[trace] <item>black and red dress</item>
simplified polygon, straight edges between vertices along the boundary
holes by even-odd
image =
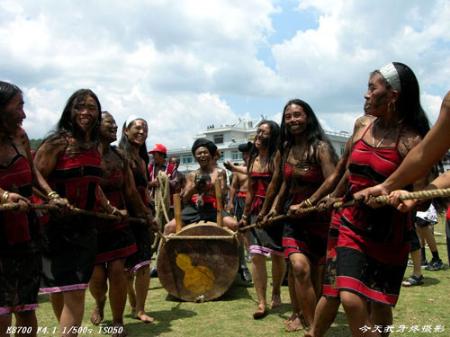
[[[325,262],[327,237],[330,219],[329,213],[325,212],[311,212],[301,217],[288,220],[284,225],[283,238],[283,245],[286,258],[293,253],[301,253],[307,255],[314,264],[324,264]],[[294,166],[286,161],[284,165],[284,178],[289,188],[294,184],[301,187],[301,192],[291,194],[288,198],[285,204],[285,211],[287,212],[290,206],[300,203],[310,197],[324,181],[321,167],[319,163],[303,161]]]
[[[96,264],[98,264],[125,258],[136,252],[137,248],[134,236],[128,223],[126,222],[116,222],[97,220],[98,241],[98,247],[96,259]],[[104,169],[103,170],[104,174],[101,183],[101,187],[107,199],[110,201],[111,205],[119,209],[126,209],[125,197],[123,193],[124,189],[126,169],[126,163],[114,147],[110,147],[111,155],[115,156],[120,165],[114,163],[110,165],[103,160]]]
[[[283,256],[283,248],[281,242],[283,230],[279,224],[265,228],[253,228],[250,230],[249,241],[249,252],[252,254],[256,254],[268,256],[272,254]],[[272,172],[261,172],[251,171],[250,174],[249,181],[252,185],[253,197],[250,213],[251,217],[251,223],[254,223],[264,203],[268,187],[272,178]]]
[[[52,216],[44,228],[43,243],[43,272],[41,288],[41,293],[55,293],[76,290],[86,289],[93,270],[97,251],[97,241],[96,218],[74,214],[60,216],[56,215]],[[70,204],[80,209],[91,210],[95,209],[97,197],[97,190],[102,176],[101,157],[95,145],[87,149],[78,147],[72,139],[68,137],[66,149],[58,156],[55,168],[48,177],[48,181],[52,188],[63,198],[67,198]]]
[[[128,271],[136,272],[140,269],[150,265],[153,252],[152,251],[152,246],[154,239],[154,235],[146,223],[133,222],[130,226],[134,235],[137,247],[137,251],[126,258],[125,266]],[[142,201],[147,208],[150,204],[150,200],[148,188],[148,181],[147,172],[141,169],[139,163],[134,162],[131,166],[136,188]]]
[[[328,233],[327,243],[326,260],[326,264],[324,278],[322,284],[322,294],[327,297],[339,298],[339,292],[336,286],[336,247],[340,228],[341,224],[341,219],[342,215],[340,210],[334,210],[331,215],[331,220]]]
[[[342,220],[337,243],[337,270],[336,285],[339,290],[345,290],[353,292],[370,300],[394,306],[397,302],[409,252],[409,232],[411,228],[411,215],[407,213],[402,213],[389,206],[373,209],[365,205],[356,205],[344,209],[342,213]],[[395,147],[375,147],[363,140],[364,134],[353,146],[349,159],[349,194],[353,194],[365,188],[373,186],[383,182],[399,166],[403,159],[398,150],[398,139]],[[372,123],[364,133],[372,126]]]
[[[0,316],[11,313],[32,310],[38,306],[37,301],[40,280],[41,266],[41,260],[39,242],[39,225],[34,212],[5,211],[0,213]],[[3,190],[19,194],[24,197],[30,198],[32,194],[32,183],[33,179],[31,167],[28,159],[21,154],[12,142],[11,144],[16,153],[8,165],[0,166],[0,186]]]

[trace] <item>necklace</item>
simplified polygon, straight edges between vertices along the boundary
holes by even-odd
[[[265,172],[267,165],[268,165],[269,159],[268,157],[259,155],[257,158],[257,159],[259,166],[260,172]]]
[[[383,142],[387,137],[387,136],[391,134],[391,132],[396,130],[397,129],[396,127],[387,129],[383,131],[383,133],[381,138],[377,143],[374,135],[375,133],[375,126],[379,125],[378,124],[378,119],[373,123],[372,132],[372,146],[375,148],[379,148]]]

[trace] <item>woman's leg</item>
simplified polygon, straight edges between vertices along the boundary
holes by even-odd
[[[352,334],[353,337],[380,337],[379,333],[375,331],[372,331],[373,324],[370,319],[369,314],[367,301],[358,295],[348,291],[341,291],[340,294],[341,301],[343,305]],[[367,331],[364,331],[363,327],[369,327]]]
[[[63,312],[64,302],[64,298],[63,293],[59,292],[61,293],[54,293],[50,294],[50,299],[55,316],[57,318],[58,322],[60,321],[62,310]]]
[[[297,331],[303,328],[301,317],[302,316],[300,303],[298,301],[298,296],[296,295],[295,278],[292,271],[292,267],[288,267],[288,285],[289,293],[292,309],[292,314],[285,322],[286,327],[285,330],[289,332]]]
[[[311,266],[311,272],[312,270],[311,276],[313,277],[311,277],[316,295],[317,299],[318,298],[322,295],[322,289],[325,267],[324,265],[321,265],[317,266]]]
[[[267,279],[266,258],[264,255],[256,254],[252,254],[252,271],[253,281],[257,297],[258,305],[257,309],[252,316],[256,319],[264,317],[266,313],[266,301]]]
[[[131,309],[131,313],[133,317],[136,315],[136,294],[134,286],[135,275],[132,271],[128,271],[126,274],[127,280],[127,288],[128,300],[130,304]]]
[[[8,326],[9,328],[12,324],[12,315],[10,314],[3,314],[5,315],[0,315],[0,337],[9,337],[10,335],[8,332],[7,334]]]
[[[370,316],[372,321],[374,325],[382,326],[384,331],[384,327],[387,326],[392,325],[393,321],[392,309],[391,306],[384,304],[372,302],[371,305],[371,314]],[[384,332],[380,335],[383,337],[385,337],[389,336],[389,332]]]
[[[37,320],[35,312],[35,310],[31,310],[27,311],[24,311],[15,313],[16,322],[16,326],[19,327],[24,327],[26,328],[31,327],[31,333],[24,333],[21,329],[21,333],[17,333],[16,332],[15,337],[20,337],[24,336],[28,337],[32,337],[36,336],[37,330]]]
[[[127,290],[127,282],[126,275],[124,269],[124,265],[125,261],[123,258],[119,260],[111,261],[108,265],[108,277],[110,284],[109,295],[110,303],[112,314],[112,326],[123,326],[123,315],[126,302]]]
[[[304,337],[323,337],[328,330],[335,319],[337,314],[340,303],[340,299],[338,298],[321,296],[317,304],[315,311],[313,324],[308,332]]]
[[[154,320],[154,318],[146,314],[145,309],[145,304],[149,288],[150,281],[149,266],[141,267],[135,274],[135,279],[136,301],[136,318],[146,323],[152,323]]]
[[[279,255],[272,254],[272,297],[271,308],[276,308],[282,304],[281,297],[281,285],[283,281],[286,269],[286,265],[284,257]]]
[[[104,312],[104,307],[106,299],[106,293],[108,288],[107,281],[106,268],[104,264],[98,264],[94,266],[93,273],[89,282],[89,288],[92,295],[95,300],[96,304],[92,312],[90,319],[92,324],[96,325],[100,324],[103,320]]]
[[[299,253],[292,253],[289,257],[295,281],[297,301],[300,303],[302,310],[303,315],[305,319],[305,323],[309,326],[313,323],[314,317],[314,312],[316,305],[317,300],[314,288],[312,283],[311,276],[311,268],[309,259],[303,254]]]
[[[61,313],[60,322],[61,336],[78,336],[74,329],[79,327],[82,321],[84,312],[85,296],[85,289],[79,290],[63,292],[64,305]]]

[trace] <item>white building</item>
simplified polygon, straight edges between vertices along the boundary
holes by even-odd
[[[242,162],[242,156],[238,149],[239,145],[253,139],[256,133],[256,127],[257,123],[243,119],[232,125],[224,125],[217,127],[213,125],[209,125],[206,131],[195,136],[194,139],[202,138],[206,138],[214,142],[222,153],[222,157],[218,162],[219,166],[223,166],[223,161]],[[199,168],[191,152],[191,146],[181,148],[169,149],[168,156],[176,156],[180,158],[180,171],[189,171]],[[339,133],[326,131],[326,133],[339,156],[344,153],[345,144],[349,137],[348,132],[341,132]]]

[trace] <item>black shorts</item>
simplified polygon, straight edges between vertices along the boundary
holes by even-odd
[[[410,252],[413,252],[420,249],[421,247],[419,239],[417,234],[415,230],[411,230],[410,233]]]
[[[217,223],[217,209],[213,207],[209,204],[206,204],[202,207],[197,207],[193,205],[189,204],[183,208],[182,213],[182,220],[185,226],[186,225],[202,221],[209,222],[207,221]],[[231,216],[228,212],[222,210],[222,217]]]
[[[428,226],[433,225],[436,223],[417,217],[416,217],[415,221],[415,225],[421,228],[427,227]]]

